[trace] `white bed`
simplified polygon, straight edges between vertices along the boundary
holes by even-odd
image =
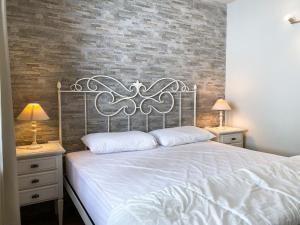
[[[218,175],[228,174],[236,170],[266,164],[283,159],[283,157],[248,150],[208,141],[168,148],[160,147],[153,150],[107,154],[94,154],[88,150],[66,154],[66,172],[65,187],[86,225],[106,225],[110,215],[114,215],[114,209],[121,204],[135,197],[145,196],[150,193],[158,192],[167,187],[181,185],[187,182],[195,182],[200,179]],[[128,131],[135,130],[149,131],[154,129],[170,127],[170,118],[173,126],[181,127],[185,124],[190,123],[188,113],[192,112],[193,125],[197,126],[197,85],[190,88],[185,82],[171,78],[163,78],[146,85],[137,81],[127,87],[119,81],[114,78],[103,75],[96,75],[92,77],[79,79],[68,89],[61,89],[62,85],[58,81],[59,123],[59,132],[60,142],[63,143],[62,126],[62,109],[63,105],[61,99],[62,95],[81,94],[83,98],[84,136],[89,134],[88,111],[91,107],[100,116],[105,118],[105,123],[98,126],[102,128],[107,128],[107,132],[124,130],[124,127],[112,127],[111,121],[121,117],[126,118]],[[135,121],[137,112],[144,121],[136,127],[138,120]],[[131,222],[123,224],[123,218],[119,216],[121,225],[133,224]],[[162,124],[158,124],[157,115],[160,115]],[[150,124],[153,120],[154,126]]]
[[[121,203],[136,196],[141,196],[150,192],[157,191],[169,186],[193,181],[210,176],[226,174],[241,168],[245,168],[263,164],[264,165],[285,158],[275,155],[257,152],[209,141],[207,142],[201,142],[168,148],[160,147],[153,150],[134,152],[118,153],[102,155],[96,155],[88,151],[83,151],[66,154],[66,170],[67,178],[88,214],[96,225],[105,225],[112,209]]]

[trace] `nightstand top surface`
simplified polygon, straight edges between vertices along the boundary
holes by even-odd
[[[32,158],[48,156],[64,154],[65,152],[64,148],[62,147],[58,141],[52,141],[54,142],[49,142],[45,144],[38,144],[42,147],[38,149],[29,149],[28,146],[30,145],[21,146],[17,146],[16,149],[16,155],[18,159],[27,158]]]
[[[213,133],[218,135],[225,134],[236,133],[245,132],[248,130],[240,128],[237,128],[225,126],[221,128],[219,127],[206,127],[207,130]]]

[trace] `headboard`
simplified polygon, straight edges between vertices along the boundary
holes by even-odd
[[[88,132],[88,112],[87,99],[88,95],[93,96],[93,106],[97,113],[107,119],[107,132],[111,131],[110,126],[111,118],[121,114],[127,118],[127,124],[128,130],[131,130],[131,118],[138,112],[145,116],[145,125],[146,131],[149,131],[149,116],[153,113],[159,113],[162,117],[162,128],[165,128],[166,124],[166,115],[174,109],[175,101],[178,101],[178,126],[182,125],[182,93],[191,94],[191,99],[193,102],[193,122],[196,126],[196,120],[197,86],[195,85],[190,89],[185,82],[171,78],[164,78],[151,82],[145,82],[147,85],[138,80],[126,87],[123,83],[113,77],[102,75],[97,75],[92,77],[79,79],[66,90],[62,89],[62,85],[60,81],[57,84],[58,91],[59,127],[59,139],[62,144],[62,94],[82,93],[82,97],[84,102],[84,131],[86,135]]]

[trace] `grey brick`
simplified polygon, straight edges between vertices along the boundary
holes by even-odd
[[[14,109],[15,118],[28,102],[40,102],[51,118],[51,120],[39,123],[38,142],[58,139],[58,115],[56,82],[61,79],[65,85],[70,83],[81,77],[103,74],[115,77],[128,84],[138,79],[142,81],[153,81],[162,77],[170,77],[196,83],[198,87],[198,113],[197,122],[199,126],[218,125],[218,114],[210,110],[215,100],[224,96],[225,66],[226,5],[213,1],[201,0],[99,0],[86,1],[82,0],[34,0],[30,1],[10,0],[7,4],[8,26]],[[64,117],[64,143],[68,150],[76,150],[82,147],[79,140],[83,133],[82,124],[83,124],[82,111],[78,110],[82,97],[78,96],[73,99],[69,96],[63,100],[66,107]],[[17,144],[31,143],[30,123],[15,121]],[[88,115],[94,118],[89,120],[89,132],[105,130],[105,118],[100,118],[90,106]],[[116,117],[112,125],[113,129],[119,129],[126,130],[127,124],[125,119],[118,122]],[[161,117],[155,115],[151,121],[151,128],[159,128],[161,123]],[[184,123],[190,123],[192,118],[190,113],[191,103],[187,103]],[[137,115],[133,126],[139,128],[145,124],[142,115]],[[167,117],[167,124],[172,127],[178,119],[175,113]]]

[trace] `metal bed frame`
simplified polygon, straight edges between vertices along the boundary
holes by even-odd
[[[127,119],[128,132],[131,130],[131,117],[139,111],[143,115],[145,116],[146,122],[145,124],[147,133],[149,130],[149,115],[155,112],[162,115],[163,121],[162,128],[166,128],[166,115],[174,109],[175,103],[175,95],[178,95],[178,126],[182,126],[182,93],[190,93],[193,97],[193,124],[196,125],[197,87],[195,84],[191,90],[183,81],[170,78],[163,78],[156,81],[149,85],[149,88],[138,80],[127,87],[121,82],[113,77],[102,75],[97,75],[92,77],[79,79],[66,90],[62,90],[62,86],[60,80],[57,84],[58,94],[59,124],[59,140],[62,144],[62,102],[61,98],[63,93],[82,93],[84,102],[84,131],[85,135],[88,134],[88,116],[87,95],[94,95],[94,107],[98,114],[107,118],[107,132],[111,132],[111,118],[122,113]],[[64,186],[77,209],[82,219],[86,225],[93,225],[94,223],[70,184],[65,176],[64,181]],[[105,95],[109,98],[108,103],[100,104],[101,97]],[[115,107],[114,111],[106,111],[104,107],[108,105]],[[170,99],[168,103],[164,100],[164,95]],[[155,89],[158,85],[161,89],[155,90]],[[164,108],[157,107],[163,105]]]

